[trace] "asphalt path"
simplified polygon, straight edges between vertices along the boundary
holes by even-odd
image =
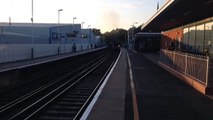
[[[139,120],[213,120],[213,101],[208,98],[195,90],[174,76],[170,74],[156,64],[150,61],[146,58],[140,53],[129,52],[129,54],[132,66],[133,75],[135,86],[139,116]],[[125,112],[126,116],[125,119],[132,118],[133,114],[132,109],[128,109],[133,106],[129,104],[133,102],[130,97],[126,98],[126,108]],[[130,92],[131,88],[127,86],[126,91],[126,95],[132,93]]]

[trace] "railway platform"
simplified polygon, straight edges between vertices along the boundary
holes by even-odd
[[[99,91],[101,92],[100,96],[95,96],[96,101],[97,100],[95,104],[93,103],[91,104],[95,105],[91,107],[94,107],[86,113],[88,115],[83,115],[82,119],[95,120],[124,120],[125,106],[125,94],[126,82],[127,76],[126,76],[128,64],[127,65],[126,53],[124,49],[121,49],[121,52],[119,56],[119,59],[117,59],[116,66],[115,66],[111,69],[113,70],[110,76],[107,77],[110,77],[105,79],[106,84],[104,83],[101,87]]]
[[[0,66],[0,72],[1,76],[0,77],[0,93],[8,90],[14,87],[16,85],[10,85],[12,80],[10,79],[13,79],[11,74],[7,74],[7,72],[18,70],[24,68],[30,67],[32,66],[41,64],[66,58],[83,54],[99,50],[106,48],[104,47],[100,48],[99,48],[87,50],[75,52],[64,54],[57,55],[51,56],[41,57],[39,58],[29,59],[17,61],[5,63],[1,63]]]
[[[96,120],[139,120],[141,119],[146,120],[211,120],[213,119],[213,113],[212,115],[213,105],[213,101],[206,96],[200,93],[174,76],[169,73],[159,66],[157,65],[159,57],[159,54],[149,54],[137,53],[132,51],[128,51],[122,48],[119,56],[111,70],[100,88],[84,114],[81,119]],[[7,69],[2,69],[2,70],[22,68],[23,67],[49,61],[45,60],[43,61],[26,64],[28,63],[24,60],[24,65],[18,64],[21,66],[12,66],[13,63],[9,63]],[[62,59],[58,57],[56,58],[48,58],[51,60],[58,59]],[[81,54],[80,53],[76,53],[71,55]],[[11,68],[9,66],[11,64]]]
[[[114,119],[119,120],[141,120],[187,120],[191,119],[196,120],[209,120],[213,119],[212,108],[213,110],[213,100],[197,91],[179,79],[169,73],[162,68],[158,64],[159,54],[148,54],[136,53],[132,51],[128,51],[128,55],[126,54],[126,50],[122,49],[122,52],[114,69],[105,86],[101,88],[102,92],[99,97],[95,98],[97,100],[94,105],[88,114],[87,120],[110,120]],[[129,59],[131,65],[129,67]]]
[[[36,65],[43,63],[57,60],[65,58],[74,56],[78,55],[83,54],[94,51],[105,48],[106,47],[101,47],[103,48],[100,48],[88,50],[75,52],[63,54],[51,56],[41,57],[42,58],[29,59],[17,61],[5,63],[0,64],[0,72],[8,71],[13,69],[17,69],[29,66]]]

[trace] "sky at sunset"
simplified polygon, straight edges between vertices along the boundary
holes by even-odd
[[[34,23],[58,23],[58,9],[64,9],[60,13],[60,23],[73,23],[73,16],[77,18],[74,22],[79,24],[85,22],[83,26],[86,29],[90,24],[92,28],[96,28],[101,29],[101,32],[111,31],[113,29],[118,28],[122,28],[126,29],[130,28],[134,21],[139,23],[134,26],[137,26],[146,22],[156,11],[158,1],[161,7],[167,0],[33,0],[34,12]],[[0,22],[8,22],[10,16],[12,22],[31,22],[32,10],[32,0],[0,0]]]

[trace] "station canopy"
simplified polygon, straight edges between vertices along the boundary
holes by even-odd
[[[159,9],[142,27],[143,28],[141,28],[143,32],[159,32],[164,31],[181,26],[198,21],[204,19],[208,18],[213,16],[213,0],[168,0],[166,4]]]

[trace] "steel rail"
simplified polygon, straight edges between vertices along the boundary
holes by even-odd
[[[26,108],[22,110],[16,114],[12,117],[9,119],[18,119],[22,118],[21,119],[25,116],[28,111],[29,110],[42,102],[43,102],[47,99],[49,98],[47,97],[52,97],[50,96],[56,93],[61,89],[64,87],[66,87],[66,89],[61,92],[59,92],[59,94],[54,97],[50,100],[46,100],[49,101],[41,107],[41,108],[43,107],[47,104],[51,102],[53,100],[57,98],[60,94],[64,93],[67,89],[71,87],[79,81],[84,77],[89,74],[89,73],[99,65],[100,65],[100,61],[99,61],[95,64],[94,64],[90,67],[86,69],[71,79],[58,87],[51,92],[46,95],[38,100],[37,101]],[[78,80],[73,83],[67,87],[65,86],[71,83],[69,82],[73,82],[76,78],[80,77]],[[41,109],[40,108],[38,109],[37,110]],[[106,58],[105,59],[106,61]],[[102,62],[102,59],[101,60]],[[92,67],[92,70],[91,69]]]
[[[3,117],[4,117],[5,113],[11,112],[10,111],[11,109],[17,106],[17,105],[22,103],[26,101],[32,97],[49,88],[55,84],[56,84],[62,80],[68,77],[72,74],[79,71],[83,70],[83,69],[87,70],[90,68],[86,69],[84,69],[95,62],[93,61],[96,61],[102,57],[102,56],[99,57],[95,59],[96,60],[91,61],[87,64],[78,69],[77,69],[71,73],[68,74],[64,76],[59,79],[48,85],[45,85],[33,91],[26,95],[21,97],[6,105],[2,107],[1,106],[0,112],[0,116]]]

